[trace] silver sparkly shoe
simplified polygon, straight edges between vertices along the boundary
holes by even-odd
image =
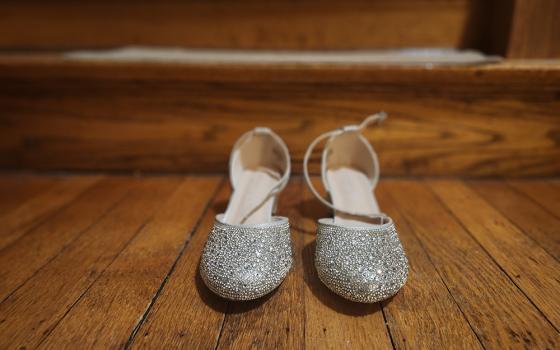
[[[408,273],[408,261],[391,218],[380,212],[373,192],[379,177],[379,166],[376,154],[367,139],[360,133],[367,125],[384,120],[387,115],[382,112],[367,118],[359,125],[347,126],[321,135],[311,143],[304,157],[304,176],[311,191],[322,203],[334,210],[334,218],[319,219],[316,242],[315,263],[319,278],[325,285],[340,296],[356,302],[373,303],[389,298],[397,293],[405,283]],[[323,185],[328,192],[331,202],[321,196],[314,187],[309,177],[308,162],[315,146],[324,139],[328,139],[322,155],[322,163],[321,168]]]
[[[277,194],[284,188],[288,181],[290,173],[290,157],[286,146],[280,137],[267,128],[256,128],[244,134],[236,143],[230,157],[230,178],[233,190],[226,212],[216,216],[215,223],[204,248],[200,263],[200,273],[203,280],[210,290],[222,297],[233,300],[249,300],[258,298],[269,293],[279,286],[291,268],[292,262],[292,246],[288,218],[271,215],[276,207]]]

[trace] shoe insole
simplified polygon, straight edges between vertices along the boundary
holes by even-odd
[[[244,217],[260,203],[270,192],[280,179],[280,175],[268,169],[256,169],[252,170],[246,170],[240,175],[234,191],[231,196],[228,206],[223,219],[225,223],[232,224],[241,224]],[[254,224],[267,223],[271,222],[275,198],[271,197],[248,217],[243,224]]]
[[[330,190],[331,200],[335,207],[351,212],[370,214],[376,214],[380,213],[379,207],[371,187],[368,177],[361,171],[347,167],[341,167],[333,170],[328,170],[326,174]],[[359,226],[372,224],[376,222],[367,219],[334,211],[334,223],[346,226]]]

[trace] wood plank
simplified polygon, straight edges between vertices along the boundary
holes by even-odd
[[[508,46],[507,57],[516,58],[556,58],[560,57],[560,23],[558,20],[558,13],[560,13],[560,2],[553,0],[541,0],[537,1],[525,0],[515,0],[514,11],[512,18],[511,29]]]
[[[534,240],[545,250],[551,255],[560,261],[560,219],[551,214],[523,194],[513,189],[502,181],[470,181],[468,184],[477,191],[478,194],[499,210],[501,214],[518,227],[523,232]],[[549,186],[553,192],[553,186]]]
[[[560,342],[560,337],[556,329],[551,325],[492,259],[449,212],[425,184],[414,181],[391,181],[385,180],[385,187],[399,207],[400,211],[418,238],[456,302],[484,347],[500,349],[514,347],[556,348]]]
[[[327,209],[314,198],[310,191],[305,190],[302,212],[301,232],[304,236],[303,262],[305,283],[304,293],[305,297],[305,347],[309,349],[336,349],[347,348],[380,349],[392,349],[391,340],[384,319],[380,303],[370,304],[364,304],[352,302],[342,298],[329,290],[318,278],[314,264],[315,243],[316,221],[321,218],[330,216]],[[319,180],[315,178],[314,180],[317,184]]]
[[[174,270],[161,290],[160,295],[146,314],[137,331],[131,335],[128,345],[132,348],[171,348],[204,349],[215,348],[222,326],[227,305],[227,301],[219,297],[207,289],[199,274],[198,269],[200,255],[213,224],[216,214],[224,212],[231,190],[228,186],[222,186],[181,256],[177,262]]]
[[[63,348],[107,348],[126,345],[130,335],[146,310],[157,297],[157,293],[182,248],[187,242],[194,228],[220,183],[220,177],[199,178],[188,177],[165,203],[161,207],[153,218],[105,271],[98,281],[87,291],[42,344],[42,348],[58,349]]]
[[[81,234],[85,232],[112,208],[129,190],[134,189],[138,182],[127,177],[112,177],[102,180],[89,188],[78,198],[66,208],[55,214],[45,222],[35,227],[14,243],[2,250],[0,257],[0,300],[4,300],[7,295],[12,292],[29,278],[37,271],[66,248]]]
[[[11,83],[0,86],[0,121],[5,125],[0,132],[0,168],[55,170],[120,170],[210,172],[224,171],[232,145],[243,132],[257,125],[270,126],[284,138],[293,156],[294,172],[301,172],[301,161],[307,145],[319,134],[345,124],[357,123],[372,112],[386,110],[391,116],[382,127],[366,131],[380,155],[381,166],[385,175],[491,176],[515,176],[552,175],[560,173],[560,148],[555,138],[560,118],[555,111],[560,109],[560,66],[503,64],[478,67],[374,67],[355,65],[215,65],[171,63],[77,62],[59,59],[0,61],[0,78]]]
[[[465,317],[438,271],[435,267],[422,244],[416,236],[413,229],[404,216],[398,203],[392,198],[399,196],[400,192],[394,192],[382,181],[375,191],[381,210],[389,215],[395,223],[402,243],[409,261],[409,276],[406,284],[396,296],[383,303],[383,309],[396,349],[434,349],[438,348],[445,349],[455,348],[470,349],[483,348]]]
[[[114,260],[114,259],[150,219],[154,211],[178,184],[178,179],[165,177],[145,180],[122,202],[112,211],[78,239],[15,292],[0,304],[0,347],[5,348],[36,347],[41,343],[64,316],[68,312]]]
[[[508,184],[541,206],[550,213],[560,219],[560,188],[557,186],[550,186],[550,184],[540,181],[516,180],[509,180]]]
[[[40,176],[16,175],[2,175],[0,178],[0,216],[4,216],[8,212],[18,207],[26,201],[37,195],[51,186],[55,184],[56,180],[54,177]]]
[[[385,0],[372,2],[357,0],[346,2],[324,0],[295,2],[269,1],[265,3],[258,1],[239,1],[233,6],[227,1],[200,2],[196,1],[137,1],[133,4],[127,1],[76,3],[69,1],[43,2],[37,1],[7,2],[3,8],[0,24],[0,48],[30,48],[53,49],[83,47],[106,47],[132,45],[228,48],[325,49],[383,47],[456,47],[468,45],[464,38],[464,32],[468,30],[470,35],[482,35],[478,28],[469,22],[472,18],[472,2],[467,0],[392,0]],[[415,30],[409,30],[412,22]]]
[[[557,329],[560,329],[560,300],[557,296],[560,292],[560,281],[557,276],[560,269],[560,262],[556,260],[503,216],[461,181],[434,181],[429,184],[439,197],[470,233],[500,266]]]
[[[302,200],[303,184],[301,178],[291,181],[280,196],[278,203],[278,215],[287,216],[290,220],[294,257],[293,267],[279,288],[267,296],[253,301],[240,303],[230,302],[219,340],[217,349],[247,349],[251,348],[270,349],[302,349],[305,345],[305,308],[303,292],[303,270],[301,254],[303,239],[302,234],[296,230],[299,222],[299,210]]]
[[[4,248],[25,234],[30,229],[72,201],[77,197],[86,189],[101,178],[97,176],[85,176],[81,177],[71,177],[65,179],[53,187],[28,201],[1,217],[0,218],[0,227],[2,227],[2,234],[0,234],[0,249]]]

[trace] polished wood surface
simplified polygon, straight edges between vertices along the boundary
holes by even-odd
[[[234,3],[222,0],[208,1],[188,1],[165,0],[155,2],[143,0],[137,1],[122,0],[90,2],[22,0],[3,2],[0,24],[0,50],[57,50],[103,48],[133,46],[238,49],[321,50],[446,47],[477,50],[510,58],[560,58],[560,29],[557,19],[560,6],[557,0],[379,0],[374,1],[354,0],[341,2],[334,0],[274,1],[241,0]]]
[[[132,45],[216,48],[287,49],[336,49],[414,47],[464,47],[472,41],[470,36],[484,36],[481,26],[476,25],[475,20],[479,15],[477,1],[461,0],[380,0],[372,1],[354,0],[342,2],[333,0],[272,1],[241,0],[234,3],[227,1],[129,1],[125,0],[89,2],[85,3],[60,0],[47,2],[25,0],[3,4],[0,25],[0,49],[39,49],[100,48]]]
[[[515,0],[514,11],[511,21],[511,29],[507,52],[507,57],[514,58],[560,58],[560,22],[558,18],[560,11],[560,2],[556,0],[541,0],[537,1],[527,0]]]
[[[56,55],[1,56],[0,60],[0,111],[0,167],[6,169],[163,172],[172,171],[205,173],[224,172],[232,145],[242,133],[258,125],[273,128],[287,143],[292,156],[294,172],[301,173],[302,157],[309,143],[320,133],[348,124],[355,124],[371,113],[384,109],[391,116],[382,127],[370,129],[366,133],[379,153],[382,175],[492,176],[551,176],[560,172],[560,150],[558,139],[560,122],[560,65],[535,62],[512,62],[464,67],[397,67],[356,64],[212,64],[176,62],[151,62],[81,61],[64,59]]]
[[[552,179],[500,181],[494,180],[382,180],[376,191],[380,207],[394,219],[411,266],[408,282],[396,296],[379,304],[365,305],[347,302],[329,291],[317,278],[313,265],[315,220],[330,215],[308,192],[301,178],[295,176],[281,195],[279,212],[290,217],[295,264],[284,283],[270,295],[252,302],[230,302],[217,297],[205,287],[197,272],[201,251],[216,214],[224,210],[231,190],[223,176],[100,176],[0,175],[0,185],[18,183],[12,193],[14,200],[0,219],[0,225],[10,218],[10,213],[17,213],[57,187],[61,192],[81,194],[62,198],[59,211],[51,211],[8,246],[0,249],[0,348],[154,348],[323,348],[327,346],[371,349],[432,348],[557,348],[560,343],[558,320],[560,285],[554,277],[560,266],[553,246],[547,247],[548,242],[557,241],[560,233],[555,226],[545,232],[534,232],[543,219],[550,223],[560,218],[558,203],[549,200],[560,196],[560,181]],[[530,187],[549,194],[545,199],[523,192]],[[529,214],[519,219],[515,215],[525,211]]]

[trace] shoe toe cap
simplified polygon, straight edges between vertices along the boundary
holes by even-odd
[[[233,300],[249,300],[258,298],[267,294],[279,286],[291,268],[292,260],[292,253],[290,236],[288,227],[283,227],[279,229],[260,229],[242,231],[221,226],[215,226],[206,243],[200,262],[200,274],[207,287],[215,293],[222,297]]]
[[[315,262],[319,278],[332,291],[347,299],[358,302],[369,303],[377,302],[391,297],[397,293],[405,283],[408,275],[408,261],[394,228],[383,231],[369,232],[365,230],[355,230],[343,229],[319,232],[315,258]]]
[[[375,267],[369,266],[365,267],[358,267],[356,271],[348,271],[341,267],[338,269],[323,270],[319,272],[319,276],[322,282],[333,291],[348,300],[365,303],[372,303],[387,299],[396,294],[405,283],[407,271],[403,272],[389,271],[384,271]]]
[[[258,298],[267,294],[276,288],[285,277],[286,273],[277,273],[272,269],[270,265],[263,264],[255,265],[240,263],[241,268],[233,269],[216,269],[214,265],[208,261],[201,263],[201,275],[208,288],[220,296],[232,300],[250,300]]]

